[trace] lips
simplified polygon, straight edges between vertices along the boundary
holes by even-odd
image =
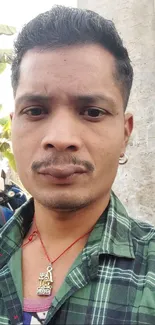
[[[56,178],[60,179],[62,178],[66,178],[71,176],[75,174],[82,174],[87,172],[85,168],[86,167],[81,166],[71,165],[68,165],[64,166],[55,166],[57,167],[51,166],[52,167],[43,168],[39,170],[39,174],[48,175],[49,175]]]

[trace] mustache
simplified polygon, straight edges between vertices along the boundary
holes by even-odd
[[[87,171],[89,172],[93,172],[95,168],[94,168],[93,164],[86,160],[81,160],[75,156],[69,155],[56,154],[52,154],[43,160],[39,161],[35,161],[33,162],[31,167],[32,171],[37,172],[43,167],[44,168],[46,168],[52,166],[58,166],[67,164],[67,165],[71,164],[73,165],[84,166]]]

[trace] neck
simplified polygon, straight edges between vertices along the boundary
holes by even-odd
[[[40,204],[39,202],[35,201],[35,218],[37,227],[42,237],[43,238],[50,241],[51,239],[56,241],[68,239],[70,238],[75,239],[80,236],[90,231],[94,226],[101,215],[105,210],[109,202],[110,197],[110,193],[108,193],[107,196],[97,201],[82,209],[75,211],[66,211],[68,212],[50,210]]]

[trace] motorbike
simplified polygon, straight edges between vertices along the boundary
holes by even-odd
[[[4,224],[5,222],[9,220],[16,210],[18,208],[24,203],[27,201],[27,198],[25,194],[18,185],[11,181],[10,184],[6,184],[6,174],[4,170],[2,170],[1,173],[1,178],[3,179],[4,183],[4,190],[0,190],[0,226]]]

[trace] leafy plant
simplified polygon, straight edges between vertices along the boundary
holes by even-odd
[[[0,153],[1,153],[3,157],[7,158],[10,166],[13,170],[16,170],[14,157],[12,152],[11,139],[11,126],[10,117],[6,117],[0,118]],[[0,49],[0,75],[4,71],[7,66],[7,64],[11,64],[12,54],[12,50],[10,49]],[[15,34],[16,30],[14,27],[0,24],[0,35],[5,35],[10,36],[14,34]],[[4,110],[3,109],[2,105],[0,103],[0,111]]]
[[[0,24],[0,35],[12,35],[16,33],[16,28],[15,27],[6,25]]]
[[[7,158],[8,161],[11,168],[15,171],[16,171],[16,167],[14,157],[12,150],[11,139],[11,124],[10,117],[5,117],[0,119],[0,128],[1,126],[0,135],[0,153],[1,153],[3,157]]]

